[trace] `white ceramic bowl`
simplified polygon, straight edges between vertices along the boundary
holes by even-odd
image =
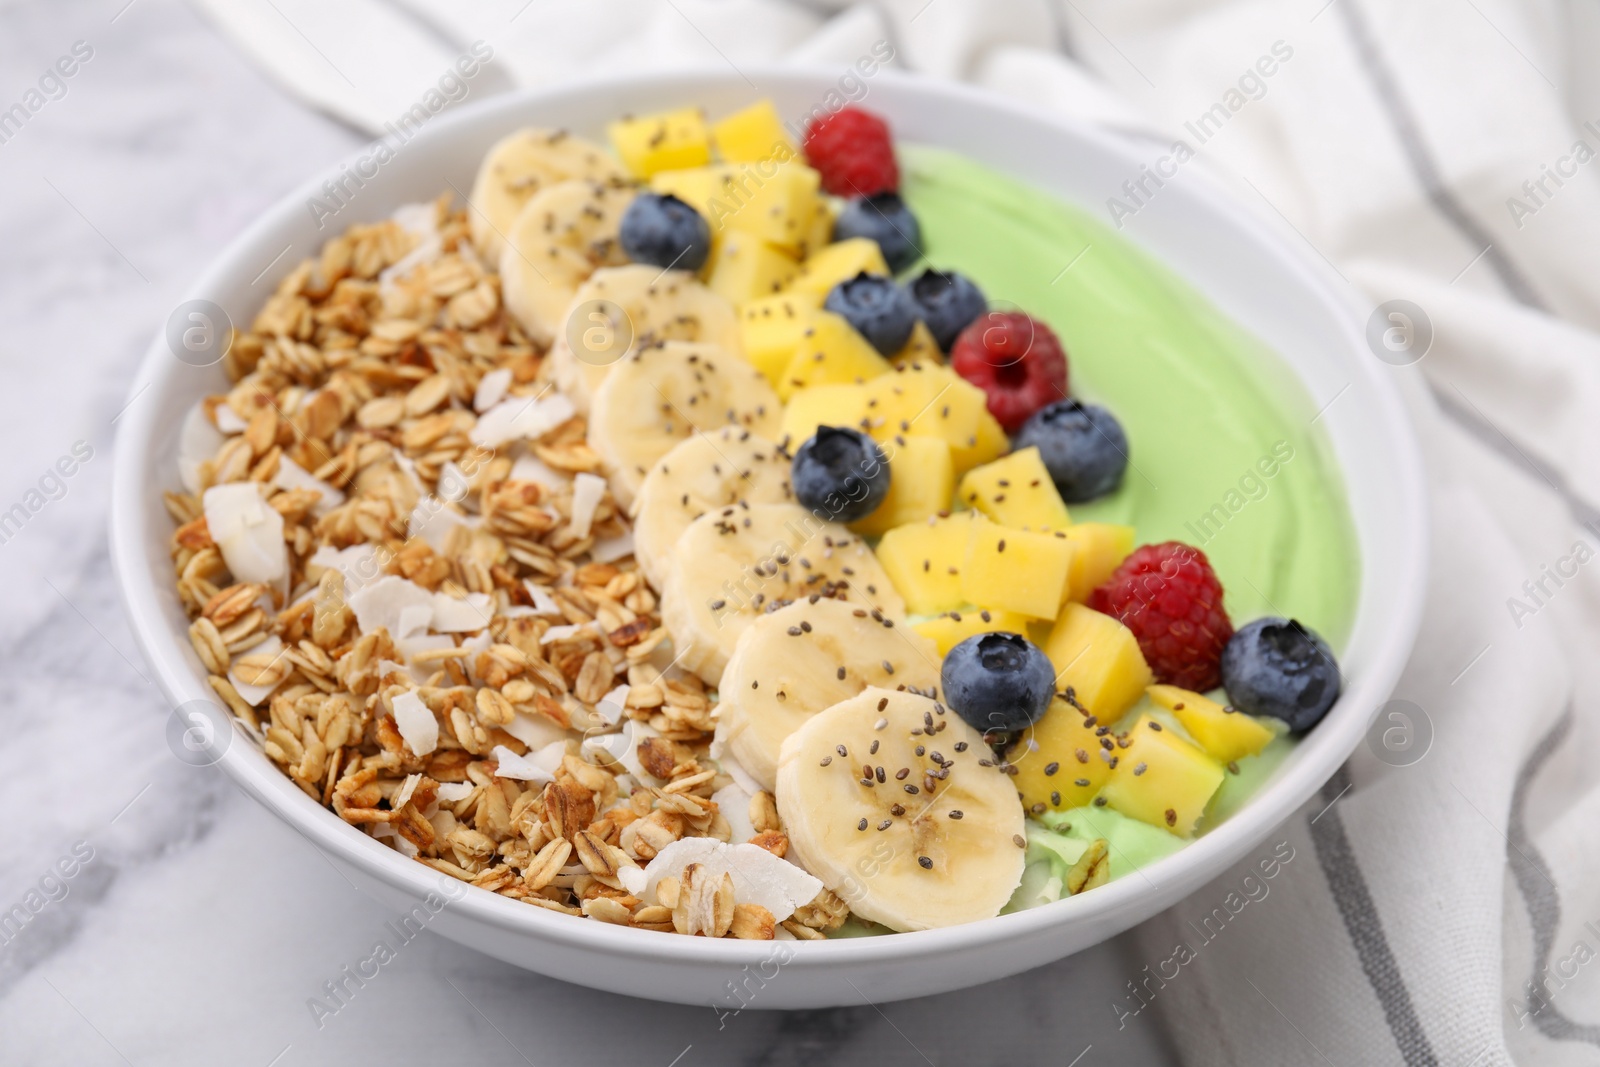
[[[1343,661],[1347,686],[1341,700],[1244,809],[1200,839],[1133,876],[1049,906],[949,929],[831,942],[760,943],[658,935],[550,913],[446,880],[340,821],[293,786],[239,731],[224,739],[219,764],[246,791],[327,853],[352,879],[389,905],[408,910],[434,893],[432,929],[501,959],[553,977],[616,992],[683,1003],[774,1008],[816,1007],[930,995],[1011,975],[1086,948],[1167,908],[1248,854],[1321,786],[1356,747],[1403,668],[1419,621],[1426,573],[1424,487],[1419,453],[1386,367],[1367,349],[1351,297],[1330,270],[1297,251],[1196,175],[1185,174],[1142,209],[1128,233],[1281,353],[1318,405],[1346,391],[1321,417],[1343,471],[1362,561],[1359,608]],[[401,204],[469,188],[480,158],[493,140],[526,123],[595,135],[615,116],[693,103],[721,113],[746,104],[758,91],[732,71],[609,79],[498,98],[434,119],[320,231],[306,203],[339,168],[308,181],[233,242],[195,285],[192,296],[216,301],[239,323],[249,323],[277,278],[347,224],[383,218]],[[174,357],[163,333],[151,345],[117,441],[111,532],[114,562],[136,637],[173,707],[211,698],[175,593],[166,546],[172,529],[159,495],[176,485],[176,437],[182,416],[199,396],[224,388],[220,368],[192,368]],[[1148,160],[1125,140],[962,87],[883,73],[869,79],[867,105],[888,117],[900,138],[954,148],[1094,211]],[[786,117],[806,114],[837,88],[838,72],[745,71]]]

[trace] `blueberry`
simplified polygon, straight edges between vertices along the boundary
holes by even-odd
[[[824,303],[825,310],[841,315],[883,355],[892,355],[904,347],[915,325],[917,314],[915,305],[906,291],[891,279],[882,276],[859,273],[852,279],[839,283],[828,293]]]
[[[985,734],[1022,730],[1038,720],[1050,706],[1055,693],[1055,669],[1043,650],[1016,633],[993,632],[974,635],[955,645],[946,656],[941,667],[941,683],[946,702],[966,723]]]
[[[1277,717],[1287,722],[1292,732],[1301,733],[1318,724],[1342,691],[1340,675],[1332,650],[1322,638],[1296,621],[1266,616],[1238,629],[1226,646],[1221,657],[1221,675],[1231,706],[1251,714]]]
[[[928,328],[943,351],[948,353],[961,331],[987,309],[987,300],[981,290],[970,279],[956,272],[943,272],[930,268],[912,282],[909,288],[910,294]]]
[[[793,459],[791,479],[797,501],[825,521],[848,523],[866,517],[881,504],[889,490],[891,473],[887,456],[872,438],[854,429],[819,426],[815,434],[798,449]]]
[[[703,267],[710,252],[710,229],[705,219],[693,207],[671,194],[646,193],[639,194],[625,211],[620,224],[620,242],[628,257],[638,263],[693,272]]]
[[[878,244],[891,272],[899,273],[922,256],[922,241],[920,225],[898,193],[886,192],[871,196],[852,199],[841,212],[835,222],[832,235],[835,242],[858,237],[870,238]]]
[[[1120,424],[1107,409],[1068,398],[1054,402],[1032,415],[1012,439],[1014,449],[1037,447],[1041,458],[1064,501],[1071,503],[1088,501],[1109,493],[1121,483],[1128,461],[1128,441]]]

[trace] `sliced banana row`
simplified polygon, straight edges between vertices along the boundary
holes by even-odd
[[[618,266],[628,262],[618,239],[622,215],[637,196],[637,189],[625,182],[572,180],[548,186],[531,197],[505,233],[506,245],[498,261],[505,304],[534,342],[548,347],[562,328],[579,288],[598,268]]]
[[[904,604],[869,547],[846,527],[821,520],[798,504],[756,504],[727,507],[694,520],[679,538],[671,554],[661,599],[661,617],[671,636],[679,664],[716,686],[743,631],[775,605],[815,596],[839,597],[867,610],[898,621],[904,614]]]
[[[500,264],[508,233],[525,205],[540,191],[551,185],[572,180],[611,184],[628,180],[623,168],[604,147],[558,130],[525,128],[503,138],[488,151],[479,167],[470,199],[469,224],[473,242],[488,264]]]
[[[933,643],[892,618],[875,619],[859,604],[824,597],[814,603],[805,599],[758,618],[742,632],[721,678],[719,712],[731,753],[768,790],[775,788],[780,750],[784,741],[814,715],[872,686],[915,689],[932,695],[939,684],[940,657]]]
[[[994,766],[980,734],[933,699],[909,692],[872,687],[810,718],[782,744],[775,794],[792,853],[804,867],[847,901],[855,915],[900,931],[947,926],[994,916],[1006,904],[1020,881],[1025,862],[1024,813],[1010,778]]]
[[[664,580],[670,553],[684,530],[702,514],[737,503],[780,503],[794,500],[790,482],[791,458],[767,438],[743,427],[727,426],[709,433],[697,434],[678,443],[649,470],[635,497],[633,534],[636,559],[645,578],[659,590]]]

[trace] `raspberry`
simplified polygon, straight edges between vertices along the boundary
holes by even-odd
[[[960,376],[986,392],[988,409],[1009,435],[1017,431],[1035,412],[1068,395],[1068,372],[1066,356],[1056,335],[1045,325],[1020,312],[992,312],[976,317],[958,336],[950,349],[950,365]]]
[[[1220,661],[1223,651],[1234,631],[1223,605],[1223,589],[1203,551],[1176,541],[1142,546],[1129,555],[1106,582],[1092,592],[1087,606],[1118,619],[1134,633],[1145,659],[1159,681],[1203,693],[1221,685]]]
[[[819,118],[808,127],[804,140],[804,152],[811,165],[820,172],[822,188],[830,194],[845,197],[858,197],[896,191],[899,185],[899,173],[888,126],[882,119],[862,109],[847,106],[832,114]]]

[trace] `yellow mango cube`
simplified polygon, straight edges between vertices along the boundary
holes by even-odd
[[[785,406],[781,422],[780,439],[791,453],[812,436],[820,425],[860,429],[864,417],[866,397],[862,385],[853,383],[814,385],[794,391]]]
[[[716,122],[712,128],[712,138],[723,159],[730,162],[786,161],[795,158],[798,151],[789,136],[771,99],[763,99]]]
[[[979,413],[984,405],[982,392],[943,365],[916,362],[898,366],[894,372],[868,382],[870,434],[880,441],[893,441],[909,436],[935,436],[945,440],[953,448],[977,434]]]
[[[995,460],[1006,453],[1011,444],[1003,428],[988,410],[986,406],[978,413],[976,430],[968,439],[953,444],[953,458],[958,474],[963,474],[972,469]]]
[[[847,320],[836,314],[820,310],[814,313],[776,387],[781,399],[786,400],[798,390],[820,384],[865,382],[890,371],[892,367]]]
[[[971,602],[986,608],[1001,608],[1034,618],[1050,618],[1058,611],[1062,589],[1068,577],[1072,549],[1069,543],[1050,534],[1029,532],[998,525],[985,519],[974,517],[961,577],[963,595]],[[929,439],[908,437],[907,442]]]
[[[1026,635],[1029,618],[1010,611],[964,607],[958,610],[949,611],[932,619],[913,624],[912,629],[935,642],[940,656],[947,655],[954,646],[969,637],[987,632],[1008,632]]]
[[[802,261],[810,257],[831,243],[835,217],[833,210],[823,198],[817,197],[814,214],[807,232],[797,252]]]
[[[867,516],[851,525],[852,530],[867,536],[877,536],[903,525],[924,521],[948,509],[955,482],[955,476],[948,443],[935,438],[915,437],[884,449],[889,456],[891,477],[889,490],[880,506]]]
[[[959,577],[969,535],[969,520],[960,516],[947,516],[899,526],[885,532],[875,549],[879,561],[906,602],[906,611],[913,615],[935,614],[955,609],[966,603],[962,594]],[[890,485],[900,472],[893,471]]]
[[[1100,523],[1079,523],[1068,527],[1064,532],[1074,546],[1074,560],[1067,595],[1068,599],[1084,603],[1092,591],[1106,581],[1133,549],[1136,532],[1134,527]]]
[[[777,247],[754,235],[737,231],[730,231],[719,235],[713,242],[713,248],[706,267],[707,286],[732,303],[739,304],[755,298],[773,295],[784,289],[798,273],[799,266],[793,258]]]
[[[659,172],[704,166],[710,162],[710,136],[703,113],[697,108],[686,108],[673,111],[616,121],[609,124],[608,130],[613,146],[630,173],[641,180],[648,179]]]
[[[969,471],[962,478],[958,492],[961,502],[982,512],[995,521],[1010,527],[1037,531],[1066,529],[1070,524],[1069,513],[1045,467],[1036,447],[1029,447]]]
[[[1103,724],[1113,724],[1132,707],[1155,680],[1132,632],[1118,620],[1077,603],[1067,603],[1043,645],[1044,650],[1056,668],[1058,691],[1071,686],[1077,700]]]
[[[1084,806],[1090,803],[1112,773],[1109,755],[1085,715],[1058,697],[1038,721],[1024,733],[1021,740],[1008,755],[1008,760],[1019,768],[1014,780],[1026,810],[1037,813],[1047,810],[1061,810]]]
[[[890,357],[890,362],[897,366],[919,364],[935,365],[942,363],[942,354],[935,339],[926,324],[918,319],[910,336],[901,350]]]
[[[1128,733],[1129,745],[1116,753],[1118,761],[1100,793],[1108,806],[1120,813],[1167,830],[1180,837],[1191,836],[1210,799],[1222,783],[1225,772],[1222,764],[1199,748],[1166,729],[1148,715],[1142,715]]]
[[[714,235],[730,230],[753,234],[790,253],[797,254],[811,231],[817,209],[820,174],[797,161],[779,164],[734,163],[680,170],[663,170],[651,176],[650,185],[654,192],[674,194],[704,214]]]
[[[1276,732],[1263,722],[1252,716],[1222,705],[1201,694],[1171,685],[1152,685],[1146,691],[1154,703],[1171,711],[1191,737],[1210,755],[1223,764],[1259,753],[1276,736]]]
[[[821,306],[821,297],[809,293],[789,292],[743,301],[738,308],[742,348],[745,358],[763,372],[770,382],[776,383],[790,360],[812,315]]]
[[[801,272],[793,284],[793,288],[826,294],[838,284],[851,279],[862,273],[888,275],[889,271],[879,246],[875,241],[864,237],[850,239],[827,245],[812,253],[803,263]]]

